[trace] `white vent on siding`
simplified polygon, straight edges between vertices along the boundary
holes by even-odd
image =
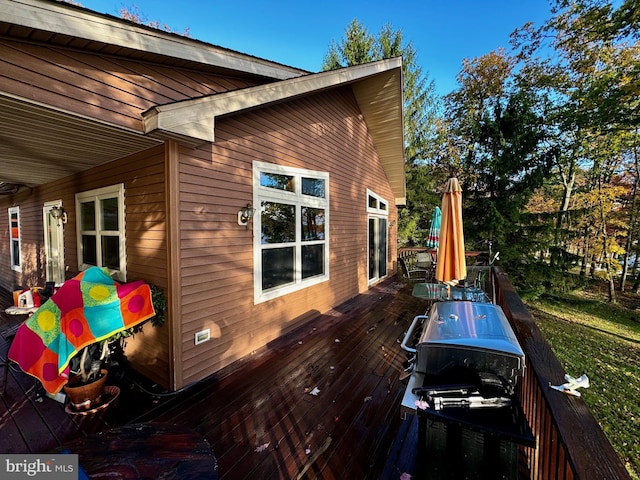
[[[195,345],[198,345],[202,343],[206,342],[210,340],[210,329],[206,329],[195,333]]]

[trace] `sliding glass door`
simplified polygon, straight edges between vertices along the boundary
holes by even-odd
[[[387,275],[387,266],[388,236],[387,219],[385,218],[371,216],[369,219],[368,233],[369,245],[369,268],[368,277],[370,283],[380,279]]]

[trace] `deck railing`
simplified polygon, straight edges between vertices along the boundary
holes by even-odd
[[[566,395],[550,388],[550,384],[557,385],[565,382],[563,368],[504,272],[495,267],[493,274],[497,302],[504,310],[512,325],[526,356],[526,369],[520,392],[521,401],[537,442],[537,447],[528,449],[527,454],[532,479],[631,479],[629,474],[599,425],[582,399]],[[571,372],[577,375],[583,373]]]
[[[531,480],[546,480],[600,479],[604,480],[631,479],[623,464],[589,409],[581,398],[565,395],[549,387],[550,383],[556,385],[564,383],[565,371],[514,288],[505,272],[499,267],[493,267],[489,288],[497,304],[501,306],[509,320],[525,353],[526,361],[525,375],[520,385],[519,398],[536,441],[536,447],[523,447]],[[399,255],[407,260],[423,249],[419,248],[399,249]],[[572,372],[577,375],[585,372]]]

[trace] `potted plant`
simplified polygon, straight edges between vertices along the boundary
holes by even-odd
[[[130,328],[120,331],[101,341],[85,346],[70,362],[70,375],[68,383],[64,386],[64,390],[71,404],[76,411],[85,411],[94,408],[101,403],[109,370],[108,367],[115,352],[123,353],[124,349],[124,339],[139,333],[147,321]],[[152,303],[156,314],[148,320],[154,327],[163,325],[166,318],[166,302],[163,291],[155,285],[150,285]]]
[[[70,368],[71,372],[76,372],[71,375],[68,383],[64,386],[64,390],[72,406],[77,410],[88,410],[100,403],[104,392],[104,388],[108,374],[108,370],[102,366],[108,361],[109,339],[102,342],[94,343],[83,348],[81,352],[72,360]]]

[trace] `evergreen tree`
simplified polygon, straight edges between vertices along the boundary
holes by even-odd
[[[433,168],[432,160],[439,144],[436,128],[436,122],[438,106],[434,83],[428,79],[417,62],[417,54],[411,42],[404,43],[402,31],[393,29],[389,24],[383,26],[377,36],[373,35],[355,18],[346,29],[344,38],[340,42],[332,41],[322,67],[324,71],[342,68],[401,56],[403,61],[404,142],[407,179],[407,204],[405,209],[400,210],[398,231],[399,243],[423,245],[429,225],[431,211],[440,202],[435,190],[439,180],[431,175]]]

